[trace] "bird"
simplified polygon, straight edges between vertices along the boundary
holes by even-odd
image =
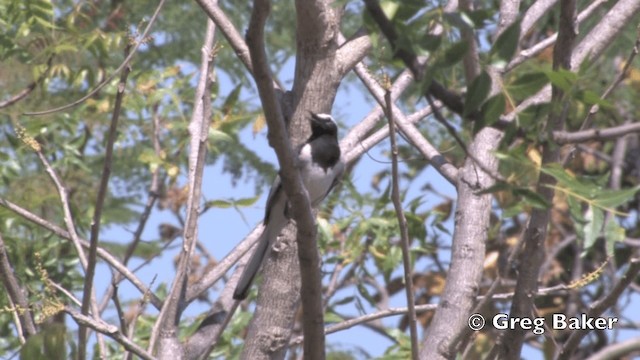
[[[337,137],[338,133],[337,123],[330,114],[310,112],[311,136],[297,148],[297,165],[300,169],[301,177],[308,193],[311,206],[315,207],[319,205],[341,179],[345,167]],[[270,190],[267,201],[263,223],[264,227],[257,244],[256,250],[248,261],[236,286],[233,296],[234,300],[242,300],[246,298],[253,281],[269,251],[278,236],[289,220],[288,200],[279,176],[277,176]]]

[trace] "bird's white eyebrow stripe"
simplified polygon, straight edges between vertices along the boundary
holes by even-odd
[[[315,117],[324,120],[329,120],[335,123],[335,121],[331,115],[330,114],[318,113],[320,114],[315,114]]]

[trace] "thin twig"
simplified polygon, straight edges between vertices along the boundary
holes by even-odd
[[[133,239],[128,243],[122,263],[126,267],[141,241],[143,232],[155,204],[159,196],[159,188],[161,183],[164,183],[166,175],[160,179],[160,167],[156,167],[152,172],[151,177],[151,184],[149,188],[147,201],[141,213],[137,227],[133,234]],[[156,156],[161,157],[162,150],[160,142],[160,117],[158,113],[158,104],[153,105],[153,130],[151,136]],[[116,272],[109,287],[106,291],[100,304],[100,309],[101,313],[108,307],[109,299],[113,299],[113,294],[118,283],[122,281],[123,277],[121,273]]]
[[[128,75],[130,71],[130,67],[126,65],[122,71],[118,87],[110,124],[108,131],[103,168],[98,190],[91,227],[88,260],[85,274],[81,313],[86,316],[89,312],[90,301],[93,289],[93,285],[97,256],[97,249],[99,238],[100,226],[104,204],[107,194],[113,159],[113,148],[116,140],[118,123],[120,117],[123,99]],[[87,331],[85,327],[79,326],[79,336],[78,349],[81,353],[80,358],[85,356],[81,354],[86,352]],[[131,45],[129,42],[125,47],[124,54],[128,55]]]
[[[396,121],[396,124],[400,130],[419,151],[429,160],[431,164],[446,180],[455,185],[458,179],[458,169],[446,160],[438,150],[430,143],[423,136],[414,126],[409,124],[403,113],[393,104],[391,110]],[[366,87],[379,104],[384,107],[384,90],[367,70],[363,63],[358,63],[355,68],[355,72]]]
[[[391,110],[392,102],[390,90],[385,93],[386,108],[385,108],[389,126],[389,136],[391,144],[392,164],[392,199],[395,209],[400,230],[403,261],[405,286],[408,308],[408,316],[410,331],[412,359],[418,360],[418,339],[416,322],[415,301],[415,297],[412,276],[412,268],[410,252],[409,238],[407,224],[400,197],[398,166],[398,148],[396,142],[396,135],[393,115]]]
[[[29,221],[36,224],[62,238],[73,241],[69,232],[50,222],[41,218],[25,209],[5,199],[0,198],[0,205]],[[98,256],[127,279],[142,293],[150,291],[144,283],[139,279],[125,266],[114,256],[103,248],[98,247],[97,252]],[[158,310],[162,307],[162,302],[152,291],[150,294],[151,302]],[[87,248],[89,247],[89,242],[80,238],[79,241],[80,246]]]
[[[573,132],[561,131],[555,131],[552,133],[552,137],[555,142],[559,144],[577,143],[595,140],[612,140],[628,134],[640,132],[640,123],[636,122],[632,123],[626,123],[618,126],[602,129],[592,129]]]
[[[8,107],[16,103],[26,97],[34,91],[38,84],[39,84],[44,80],[48,73],[52,63],[53,57],[52,55],[48,60],[46,69],[43,71],[37,79],[29,84],[22,90],[15,95],[8,99],[0,102],[0,109]]]

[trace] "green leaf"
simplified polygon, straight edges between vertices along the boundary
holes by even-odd
[[[594,207],[590,205],[587,210],[585,214],[585,218],[586,222],[583,227],[584,241],[584,251],[587,252],[591,249],[600,235],[603,227],[604,221],[604,213],[601,209]]]
[[[229,208],[233,206],[233,202],[227,200],[217,199],[218,200],[213,200],[205,202],[205,208]]]
[[[443,66],[453,66],[461,61],[466,54],[468,50],[468,45],[465,41],[461,41],[453,44],[446,50],[443,58],[444,62]]]
[[[518,99],[522,99],[535,94],[549,82],[547,75],[543,72],[529,72],[515,78],[515,80],[506,86],[507,91],[511,97]]]
[[[324,319],[325,323],[338,323],[344,321],[344,320],[342,317],[335,313],[331,311],[324,313]]]
[[[547,77],[551,82],[555,86],[559,88],[565,92],[570,92],[573,87],[578,79],[578,75],[575,73],[565,69],[560,69],[556,70],[548,70],[544,72]]]
[[[610,208],[614,208],[624,204],[628,202],[633,199],[636,194],[640,189],[640,186],[636,186],[628,189],[618,190],[608,190],[599,192],[594,200],[599,205],[603,207]]]
[[[233,138],[231,137],[226,133],[222,131],[216,129],[210,128],[209,131],[209,141],[214,142],[233,142]]]
[[[478,110],[487,97],[488,97],[492,82],[490,77],[485,71],[481,71],[483,72],[475,78],[470,85],[467,91],[465,98],[465,102],[463,116],[466,116]]]
[[[244,85],[240,84],[237,86],[230,92],[221,108],[222,113],[226,116],[233,112],[234,110],[237,106],[238,99],[243,86]]]
[[[502,114],[504,113],[506,106],[506,102],[505,98],[503,94],[497,94],[486,101],[483,105],[481,111],[482,115],[481,119],[477,119],[477,120],[474,124],[474,134],[481,130],[484,127],[490,126],[497,122]]]
[[[234,200],[235,205],[241,207],[246,207],[254,205],[259,198],[261,196],[256,196],[254,197],[247,198],[243,198],[236,200]]]
[[[615,243],[624,241],[626,234],[626,230],[622,227],[615,221],[612,219],[606,222],[604,230],[605,244],[607,255],[610,256],[614,254]]]
[[[514,195],[521,196],[524,202],[536,208],[543,209],[549,209],[550,205],[545,198],[540,195],[539,193],[534,191],[527,188],[514,188],[513,191]]]
[[[384,1],[380,3],[380,6],[386,16],[389,20],[393,20],[400,7],[400,3],[397,1]]]
[[[577,99],[584,103],[588,105],[596,105],[607,108],[612,108],[613,106],[611,103],[602,98],[596,93],[590,90],[581,90],[583,91],[578,91],[576,95]]]
[[[491,56],[499,61],[492,61],[492,63],[502,63],[506,64],[512,58],[516,51],[519,43],[521,23],[520,21],[516,21],[502,32],[493,45],[490,51]]]

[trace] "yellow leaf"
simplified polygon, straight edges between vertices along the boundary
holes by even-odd
[[[266,125],[266,119],[263,114],[260,114],[256,119],[253,124],[252,130],[254,138],[257,133],[259,133]]]

